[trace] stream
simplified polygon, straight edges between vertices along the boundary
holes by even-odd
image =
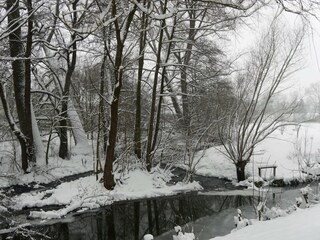
[[[14,219],[21,222],[29,222],[31,226],[20,227],[14,231],[4,230],[0,230],[0,239],[44,239],[67,240],[88,240],[92,239],[103,240],[136,240],[143,239],[144,234],[151,233],[159,240],[171,240],[174,233],[173,228],[177,225],[182,226],[183,230],[187,232],[194,232],[198,240],[207,240],[216,236],[220,236],[228,234],[234,227],[233,218],[237,212],[237,207],[242,210],[244,217],[250,219],[256,217],[253,205],[257,203],[257,195],[253,198],[251,194],[244,195],[220,194],[215,191],[208,191],[203,193],[188,193],[151,199],[144,199],[140,200],[119,202],[107,207],[69,214],[63,219],[43,221],[37,220],[28,221],[24,215],[18,216]],[[274,200],[271,193],[267,202],[269,206],[278,206],[285,208],[295,203],[295,197],[299,196],[299,189],[291,189],[283,191],[278,188]]]

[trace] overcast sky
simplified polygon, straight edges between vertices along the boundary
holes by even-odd
[[[320,22],[314,19],[310,19],[310,28],[307,30],[303,44],[302,59],[301,70],[295,73],[289,83],[293,88],[288,92],[298,92],[300,96],[304,94],[304,89],[308,87],[311,84],[317,82],[320,84]],[[256,42],[270,24],[275,14],[275,9],[270,9],[265,10],[246,20],[247,25],[243,24],[240,28],[238,27],[231,37],[231,45],[229,42],[230,50],[230,54],[236,56],[250,50],[256,43]],[[284,27],[284,32],[296,28],[302,25],[301,17],[291,13],[281,13],[281,23]]]

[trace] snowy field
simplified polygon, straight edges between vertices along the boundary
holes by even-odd
[[[292,179],[305,180],[306,174],[301,173],[301,169],[307,170],[312,173],[317,173],[319,169],[318,164],[320,161],[320,123],[305,123],[297,126],[290,125],[276,131],[270,136],[258,145],[255,151],[251,162],[246,167],[247,176],[258,176],[258,167],[261,166],[273,165],[277,166],[276,173],[276,178],[282,178],[288,181]],[[223,154],[224,151],[222,147],[214,147],[198,154],[202,157],[199,163],[196,167],[196,173],[205,176],[214,176],[223,178],[234,179],[236,178],[236,174],[235,167],[231,161]],[[271,170],[262,170],[262,176],[268,178],[272,176]],[[308,164],[310,167],[306,168]]]

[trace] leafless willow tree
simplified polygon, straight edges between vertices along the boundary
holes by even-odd
[[[287,39],[273,24],[268,33],[259,44],[258,49],[252,52],[246,65],[244,71],[237,76],[235,89],[236,99],[226,119],[220,123],[219,130],[219,136],[225,151],[225,155],[233,162],[236,168],[237,178],[239,182],[245,179],[245,168],[253,155],[256,146],[278,128],[284,124],[283,120],[292,112],[293,105],[284,106],[282,110],[273,111],[270,108],[270,103],[277,94],[280,86],[298,67],[299,59],[297,58],[303,37],[303,31],[301,30],[291,35]]]

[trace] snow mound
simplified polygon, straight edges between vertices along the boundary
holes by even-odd
[[[106,190],[100,182],[95,180],[95,176],[84,177],[70,182],[63,183],[51,190],[43,191],[38,191],[22,194],[13,198],[11,208],[17,210],[27,207],[42,207],[50,205],[59,205],[64,207],[62,209],[50,211],[34,211],[30,212],[30,218],[36,218],[47,219],[60,218],[71,212],[84,208],[88,209],[92,209],[111,204],[117,201],[121,201],[131,199],[141,199],[153,197],[173,195],[179,192],[185,192],[189,191],[202,190],[202,188],[198,182],[186,183],[178,183],[174,185],[167,184],[171,180],[172,173],[167,169],[161,169],[158,166],[152,169],[150,173],[144,170],[138,168],[129,172],[123,176],[112,191]]]

